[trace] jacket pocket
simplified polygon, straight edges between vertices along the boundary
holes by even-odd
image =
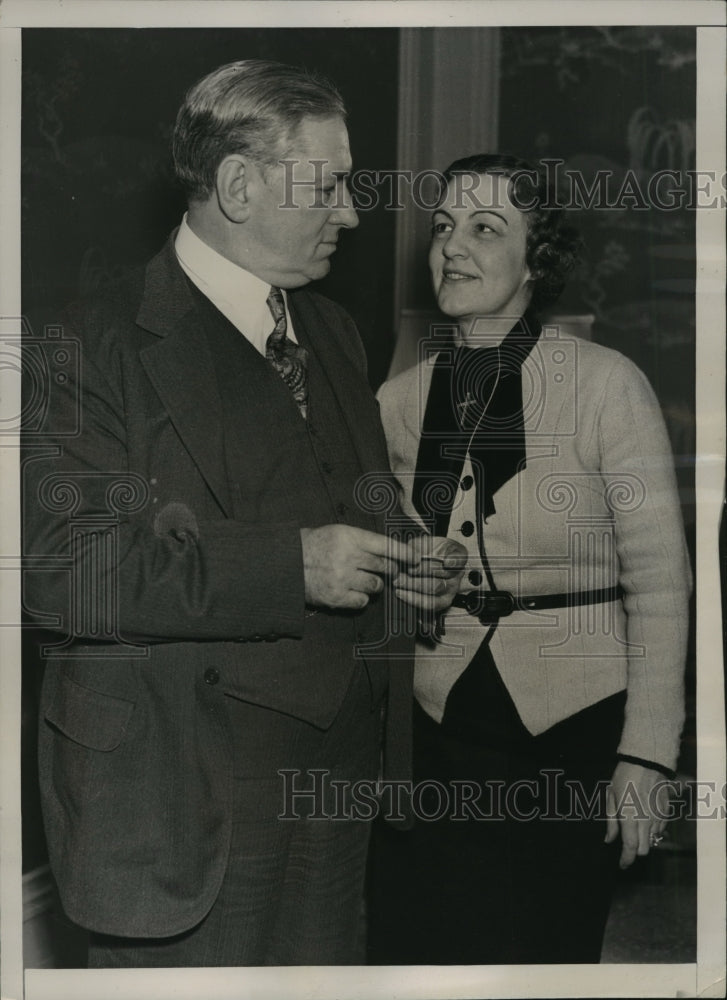
[[[135,706],[134,702],[87,688],[62,675],[52,700],[45,712],[46,721],[68,738],[86,748],[109,752],[118,747],[125,734]]]

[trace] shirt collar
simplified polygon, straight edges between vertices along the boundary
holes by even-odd
[[[189,278],[261,353],[265,354],[265,343],[274,325],[267,301],[271,286],[213,249],[195,234],[189,226],[186,212],[175,240],[175,250],[180,264]]]

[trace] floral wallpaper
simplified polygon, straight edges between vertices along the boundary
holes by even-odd
[[[532,159],[562,159],[561,173],[579,175],[582,190],[596,197],[591,206],[573,210],[587,246],[586,261],[558,308],[565,312],[594,314],[593,338],[630,356],[648,375],[662,403],[678,462],[685,509],[689,518],[694,442],[694,369],[695,211],[689,195],[690,173],[695,167],[696,33],[692,27],[615,27],[502,28],[500,132],[500,148]],[[687,195],[677,197],[679,185],[687,187]]]

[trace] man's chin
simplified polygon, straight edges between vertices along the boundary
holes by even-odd
[[[331,264],[329,259],[325,259],[314,263],[307,270],[307,280],[310,281],[318,280],[326,276],[331,271]]]
[[[321,279],[327,275],[331,269],[330,260],[324,260],[313,262],[307,265],[297,273],[282,275],[276,279],[274,276],[264,280],[270,280],[271,284],[277,284],[279,287],[292,290],[306,285],[311,282]]]

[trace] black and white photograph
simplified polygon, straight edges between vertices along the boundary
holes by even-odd
[[[3,478],[0,577],[2,764],[0,815],[0,981],[3,1000],[272,997],[405,998],[725,996],[725,732],[722,515],[725,477],[725,7],[710,0],[684,4],[497,2],[61,2],[9,3],[0,8],[0,458]]]

